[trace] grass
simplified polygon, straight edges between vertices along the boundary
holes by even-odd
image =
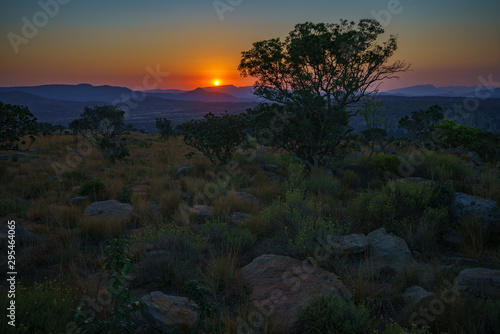
[[[439,295],[463,268],[445,268],[440,258],[443,245],[439,244],[442,231],[458,227],[464,238],[460,248],[461,256],[478,259],[486,267],[500,269],[500,252],[497,245],[498,235],[483,231],[477,219],[467,218],[460,222],[453,222],[448,215],[449,194],[456,190],[499,201],[500,197],[500,176],[495,166],[487,165],[476,171],[481,176],[474,182],[470,170],[456,157],[432,153],[428,154],[412,175],[436,180],[435,186],[386,182],[383,174],[394,171],[397,156],[378,154],[369,162],[366,154],[354,155],[341,164],[356,163],[361,167],[334,176],[324,169],[309,171],[282,152],[259,153],[252,162],[241,154],[234,155],[239,167],[234,172],[210,165],[206,158],[196,153],[191,160],[184,155],[192,150],[177,137],[144,145],[129,145],[131,156],[127,162],[112,165],[94,148],[74,166],[68,166],[66,145],[77,148],[71,136],[48,136],[36,141],[34,148],[49,148],[48,152],[37,153],[40,161],[34,164],[30,160],[0,161],[0,216],[14,218],[36,237],[30,244],[19,248],[19,270],[23,275],[19,303],[26,303],[26,309],[19,309],[26,332],[48,331],[61,332],[60,321],[71,318],[75,300],[85,298],[77,289],[90,291],[99,284],[104,248],[109,238],[129,235],[134,248],[136,270],[128,285],[149,291],[160,290],[168,294],[181,295],[186,282],[194,280],[207,287],[209,302],[220,306],[221,320],[229,333],[246,324],[250,329],[264,333],[286,332],[281,324],[270,317],[255,325],[255,308],[249,297],[251,290],[242,277],[241,268],[258,255],[268,253],[281,254],[308,260],[325,269],[337,274],[353,293],[353,302],[340,302],[327,295],[322,295],[302,309],[301,327],[307,331],[337,319],[336,326],[345,332],[412,333],[429,333],[426,329],[411,328],[405,317],[401,295],[408,286],[419,285]],[[350,233],[368,233],[379,227],[384,227],[405,239],[410,249],[422,254],[421,261],[436,263],[431,280],[416,265],[391,278],[390,287],[380,288],[385,284],[380,277],[367,277],[361,272],[348,271],[349,256],[332,256],[324,261],[314,260],[319,238]],[[429,325],[432,332],[467,333],[496,332],[497,302],[462,296]],[[70,205],[70,198],[80,192],[91,195],[95,200],[116,199],[134,206],[135,217],[125,224],[115,220],[95,221],[83,216],[84,206]],[[196,204],[212,205],[215,213],[207,222],[198,225],[187,209]],[[252,214],[251,218],[240,226],[234,226],[228,221],[234,211]],[[140,197],[128,190],[135,185],[151,185],[150,191]],[[55,181],[52,165],[55,161],[69,168]],[[244,202],[231,191],[243,191],[256,196],[255,202]],[[274,175],[262,170],[261,163],[271,163],[280,167]],[[190,163],[196,166],[185,176],[176,174],[177,168]],[[50,307],[33,309],[33,302],[45,301]],[[135,134],[128,136],[143,140],[155,136]],[[49,285],[44,276],[59,279]],[[0,284],[0,292],[5,290],[5,282]],[[79,288],[65,290],[68,285]]]

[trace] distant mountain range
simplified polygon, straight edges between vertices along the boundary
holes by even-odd
[[[27,106],[39,120],[66,125],[81,115],[85,106],[92,106],[108,104],[114,104],[126,111],[124,120],[148,131],[155,131],[154,122],[157,117],[169,118],[175,126],[190,119],[198,119],[210,111],[219,114],[225,111],[232,113],[241,113],[263,101],[253,94],[253,87],[238,87],[231,85],[198,88],[190,91],[172,89],[135,92],[125,87],[105,86],[93,86],[89,84],[77,85],[48,85],[28,87],[0,87],[0,102]],[[424,109],[434,104],[439,104],[446,110],[455,110],[457,105],[463,105],[466,97],[484,97],[488,94],[490,99],[480,100],[479,106],[467,120],[457,120],[463,124],[468,124],[492,131],[500,132],[500,89],[456,86],[448,87],[436,87],[431,85],[416,86],[386,91],[380,94],[380,98],[384,103],[386,118],[397,119],[415,110]],[[352,120],[356,129],[363,129],[362,120],[357,118]]]
[[[459,86],[437,87],[430,85],[418,85],[409,87],[385,91],[380,94],[385,95],[392,95],[414,97],[432,96],[455,97],[474,97],[483,98],[487,96],[490,98],[500,98],[500,88],[480,86],[472,87]]]

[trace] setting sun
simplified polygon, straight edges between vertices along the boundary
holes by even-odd
[[[219,86],[220,84],[220,82],[218,81],[216,81],[214,82],[215,86]]]

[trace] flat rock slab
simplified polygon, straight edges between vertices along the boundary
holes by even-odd
[[[466,269],[460,272],[455,281],[455,285],[459,291],[471,294],[477,296],[486,296],[496,298],[500,298],[500,270],[496,270],[484,268],[469,268],[471,269]]]
[[[422,301],[426,299],[430,298],[435,295],[434,294],[425,290],[425,289],[419,286],[413,286],[407,289],[406,289],[403,295],[403,299],[404,299],[406,303],[410,304],[417,305]]]
[[[84,216],[97,220],[104,219],[102,220],[112,219],[116,219],[122,221],[126,221],[132,213],[134,209],[131,205],[119,202],[115,200],[109,200],[107,201],[95,202],[84,208]]]
[[[451,214],[453,218],[459,220],[467,216],[470,216],[478,218],[484,228],[492,227],[496,229],[500,229],[500,209],[495,201],[462,193],[456,193],[452,196],[451,209]]]
[[[159,291],[155,291],[148,295],[143,296],[142,299],[145,305],[141,310],[143,317],[148,320],[153,327],[163,333],[187,333],[195,323],[198,317],[198,305],[191,303],[186,297],[170,296],[166,295]]]
[[[253,304],[264,317],[271,316],[287,329],[296,321],[297,310],[308,301],[326,291],[331,292],[349,301],[352,296],[349,290],[336,275],[306,262],[284,256],[268,254],[259,256],[243,268],[242,272],[247,283],[254,289],[251,298]]]

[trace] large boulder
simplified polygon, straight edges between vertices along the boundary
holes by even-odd
[[[367,235],[369,249],[368,250],[368,256],[364,258],[361,264],[363,273],[378,276],[384,269],[384,272],[393,272],[397,273],[402,272],[405,267],[413,263],[414,261],[413,257],[405,241],[401,238],[392,234],[388,234],[384,228],[380,228]]]
[[[407,289],[406,289],[403,295],[403,298],[406,303],[409,304],[417,305],[422,301],[426,299],[430,298],[434,296],[435,295],[431,292],[426,291],[425,289],[419,286],[413,286]]]
[[[500,209],[495,201],[458,192],[454,194],[452,198],[451,209],[451,213],[452,217],[458,220],[466,216],[470,216],[478,218],[484,228],[493,227],[497,229],[500,228]]]
[[[262,255],[256,258],[242,269],[246,282],[252,286],[253,290],[251,298],[253,304],[263,317],[272,317],[285,328],[289,328],[296,321],[297,309],[313,298],[325,291],[331,292],[349,301],[352,296],[349,290],[335,274],[293,258],[270,254],[272,255]]]
[[[361,234],[350,234],[352,235],[340,236],[334,236],[330,238],[329,243],[334,254],[357,254],[362,253],[366,251],[368,247],[368,240],[365,235]]]
[[[170,296],[166,295],[159,291],[155,291],[148,295],[143,296],[142,299],[144,305],[141,310],[143,317],[149,321],[154,328],[163,333],[188,333],[197,320],[198,316],[198,306],[192,303],[185,297]]]
[[[214,210],[212,206],[202,205],[195,205],[191,208],[188,208],[188,212],[193,215],[199,217],[201,221],[204,221],[209,219],[212,215]]]
[[[455,281],[455,285],[460,292],[463,292],[478,296],[484,296],[496,298],[500,298],[500,270],[496,270],[484,268],[470,268],[461,271]]]
[[[95,202],[85,207],[84,212],[84,216],[91,218],[95,220],[108,220],[110,219],[122,221],[127,221],[129,217],[132,213],[134,209],[131,205],[119,202],[115,200],[109,200],[107,201]]]
[[[177,174],[182,175],[186,175],[188,174],[190,170],[194,169],[196,166],[193,164],[188,164],[183,166],[182,166],[177,169]]]

